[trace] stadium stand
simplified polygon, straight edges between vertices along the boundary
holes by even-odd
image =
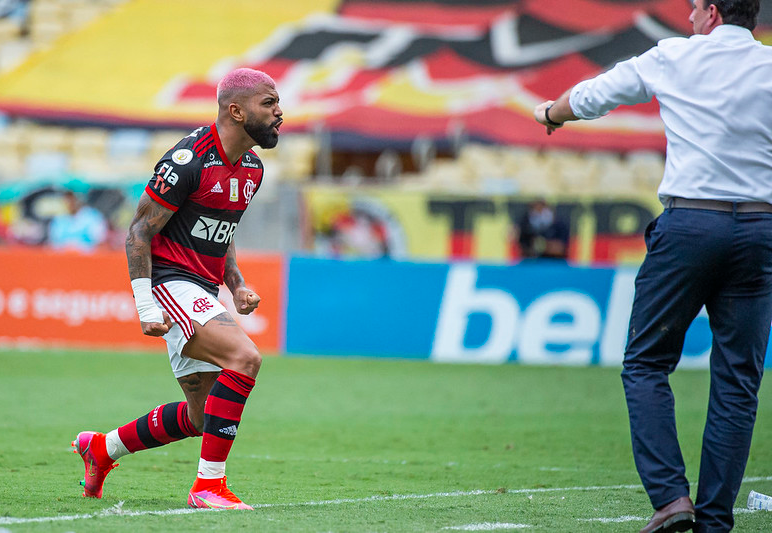
[[[576,195],[603,194],[608,196],[646,193],[656,188],[664,167],[663,154],[652,151],[633,151],[627,154],[597,151],[585,152],[560,149],[545,151],[527,147],[489,145],[477,143],[466,143],[456,157],[435,157],[420,171],[402,173],[394,180],[386,180],[398,187],[473,193],[497,194],[553,195],[559,193]],[[89,181],[99,182],[117,177],[137,178],[148,174],[160,156],[186,134],[186,130],[151,130],[138,128],[60,127],[6,119],[4,124],[0,120],[0,152],[5,160],[0,172],[0,181],[8,181],[21,174],[36,177],[58,173],[72,174]],[[261,155],[274,178],[295,183],[313,181],[318,175],[319,142],[311,135],[287,134],[275,151],[262,151]],[[385,182],[359,172],[365,182]]]
[[[47,48],[60,37],[79,29],[127,0],[7,0],[0,4],[0,73],[13,69],[22,63],[31,53]]]
[[[273,178],[296,185],[320,179],[343,183],[387,183],[397,188],[446,191],[464,193],[552,196],[558,194],[620,196],[651,193],[659,181],[664,165],[664,155],[657,150],[603,151],[591,148],[557,148],[472,141],[459,137],[452,150],[438,155],[432,140],[427,139],[398,154],[372,151],[370,166],[349,165],[332,177],[328,139],[313,133],[285,133],[278,149],[261,153]],[[29,118],[15,120],[0,114],[0,153],[4,161],[0,171],[0,183],[16,180],[21,176],[35,178],[60,174],[99,183],[118,177],[137,179],[147,176],[157,159],[188,132],[182,128],[142,128],[119,125],[99,127],[74,124],[46,125]],[[127,0],[8,0],[0,3],[0,73],[12,69],[31,53],[49,48],[62,36],[72,33],[125,4]],[[354,0],[340,3],[342,13],[361,18],[357,5]],[[429,72],[442,56],[427,61]],[[285,51],[278,49],[271,52],[279,59]],[[668,21],[668,15],[658,12],[663,21]],[[313,27],[298,31],[313,33]],[[541,12],[533,12],[534,17],[543,17]],[[624,19],[620,8],[620,22]]]

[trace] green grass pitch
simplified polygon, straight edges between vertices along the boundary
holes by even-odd
[[[119,532],[216,530],[277,532],[638,531],[652,512],[633,465],[619,368],[444,365],[412,361],[266,357],[228,462],[229,487],[256,511],[224,512],[186,510],[186,496],[196,472],[200,439],[191,439],[126,457],[107,478],[103,500],[81,498],[82,462],[68,447],[79,430],[108,430],[146,413],[159,404],[183,399],[163,353],[152,354],[3,350],[0,355],[0,533],[29,531],[64,532],[103,531]],[[750,461],[736,507],[736,531],[772,531],[772,512],[744,510],[749,489],[772,495],[772,399],[764,383]],[[679,370],[672,376],[681,441],[694,496],[709,377],[706,371]]]

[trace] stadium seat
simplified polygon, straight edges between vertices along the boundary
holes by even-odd
[[[151,133],[149,144],[146,154],[146,165],[150,170],[154,167],[156,162],[169,150],[173,147],[184,137],[190,134],[190,131],[172,130],[160,130]]]
[[[109,134],[105,129],[99,128],[79,128],[74,131],[72,142],[72,146],[73,154],[84,155],[96,158],[104,158],[106,154],[106,149],[108,142]]]
[[[51,43],[68,30],[67,13],[64,3],[53,0],[38,0],[31,3],[29,13],[29,30],[32,40],[39,46],[43,46]]]
[[[108,133],[105,156],[112,172],[118,176],[129,177],[145,175],[150,173],[152,169],[146,162],[146,154],[150,145],[151,135],[147,130],[136,128],[121,128]]]
[[[306,181],[314,174],[317,154],[319,149],[317,141],[311,135],[290,134],[283,137],[275,150],[262,150],[258,148],[257,151],[261,158],[269,158],[274,156],[282,162],[282,174],[279,178],[286,181]]]
[[[30,151],[44,152],[48,151],[57,152],[71,152],[73,135],[71,130],[63,127],[49,126],[31,126],[32,130],[30,134]]]
[[[129,157],[136,158],[143,156],[149,148],[150,144],[151,136],[147,130],[136,128],[125,128],[112,131],[109,135],[106,148],[108,157],[112,159],[121,159]]]
[[[664,171],[665,164],[664,157],[660,152],[639,150],[630,152],[625,156],[626,163],[630,168],[637,188],[642,192],[656,190],[662,178]]]
[[[75,2],[69,7],[67,15],[70,28],[74,29],[82,27],[99,17],[105,10],[105,6],[103,6],[99,3],[95,2]]]
[[[69,155],[63,152],[49,151],[34,151],[27,155],[25,162],[25,172],[28,177],[34,179],[43,179],[53,181],[59,181],[67,175],[70,169],[70,160]]]
[[[451,192],[462,192],[471,193],[468,183],[474,179],[470,174],[467,167],[457,164],[455,160],[437,159],[430,164],[422,174],[422,178],[430,189],[441,190]]]
[[[594,162],[598,164],[598,171],[596,189],[596,193],[603,196],[626,195],[635,194],[637,191],[631,170],[619,154],[612,152],[591,152],[587,154]]]
[[[25,163],[24,158],[21,153],[14,148],[7,145],[4,138],[0,135],[0,152],[3,163],[0,167],[0,182],[13,182],[18,183],[20,179],[24,177],[25,171]]]
[[[8,17],[0,18],[0,42],[4,47],[6,43],[19,39],[21,37],[22,29],[21,24],[15,19]]]

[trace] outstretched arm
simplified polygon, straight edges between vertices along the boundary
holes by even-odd
[[[569,102],[569,98],[571,89],[563,93],[556,101],[548,100],[538,105],[534,110],[534,117],[536,121],[547,127],[547,134],[551,135],[553,131],[563,126],[566,121],[578,120],[571,109]]]
[[[534,120],[547,127],[548,136],[567,121],[595,119],[605,115],[620,105],[632,105],[650,101],[654,95],[652,87],[662,71],[660,67],[660,49],[656,46],[643,54],[618,63],[610,70],[590,79],[581,82],[566,91],[555,101],[547,100],[534,108]]]
[[[168,332],[172,325],[169,316],[155,304],[152,297],[150,280],[152,270],[150,241],[165,225],[174,212],[152,200],[147,194],[143,193],[140,199],[134,218],[129,227],[125,244],[129,273],[142,328],[144,334],[151,336],[161,336]]]
[[[235,244],[231,242],[226,253],[226,259],[224,275],[224,281],[226,285],[232,293],[235,307],[239,314],[248,315],[257,308],[261,298],[254,292],[246,287],[243,277],[237,265],[236,259]]]

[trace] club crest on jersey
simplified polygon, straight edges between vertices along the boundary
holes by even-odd
[[[230,178],[230,196],[229,200],[232,202],[238,202],[239,198],[238,182],[238,178]]]
[[[177,164],[184,165],[188,163],[192,160],[193,156],[193,152],[188,149],[180,149],[175,151],[172,155],[171,159]]]
[[[256,189],[256,185],[254,181],[250,179],[248,179],[243,189],[243,193],[245,197],[245,204],[249,204],[254,193]]]

